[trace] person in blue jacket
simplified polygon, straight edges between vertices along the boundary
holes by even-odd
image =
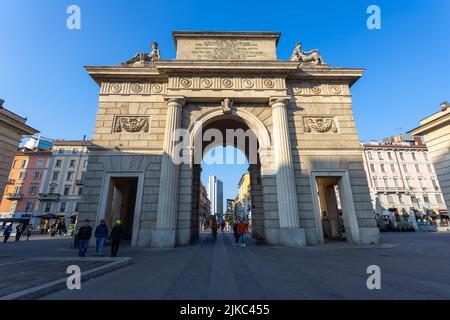
[[[107,226],[104,220],[101,220],[100,224],[96,227],[95,233],[96,243],[96,256],[103,256],[102,251],[104,247],[109,231]]]
[[[4,231],[3,235],[4,237],[4,242],[5,244],[8,240],[12,232],[12,224],[9,224]]]

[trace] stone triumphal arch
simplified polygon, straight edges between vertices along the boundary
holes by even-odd
[[[297,44],[289,61],[277,60],[276,49],[280,34],[267,32],[173,32],[177,55],[176,60],[164,60],[156,42],[149,53],[138,53],[129,60],[117,66],[87,67],[88,72],[100,87],[99,104],[79,218],[98,222],[104,218],[109,225],[120,216],[133,246],[145,247],[171,247],[188,244],[199,236],[198,220],[200,165],[195,159],[195,152],[207,150],[211,145],[203,141],[199,146],[194,143],[209,128],[223,132],[231,128],[250,132],[257,141],[256,161],[250,164],[253,230],[255,238],[268,244],[298,246],[322,243],[327,239],[345,238],[352,243],[368,244],[379,242],[379,233],[369,195],[361,151],[353,116],[350,88],[362,75],[363,69],[336,68],[325,64],[318,50],[303,52],[301,44]],[[188,136],[182,139],[186,146],[181,152],[187,160],[180,163],[172,160],[179,154],[174,133],[178,129],[184,129]],[[244,143],[242,150],[249,156],[249,143]]]

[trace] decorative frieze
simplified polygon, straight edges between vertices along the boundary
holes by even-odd
[[[129,95],[136,94],[141,95],[164,94],[166,93],[167,85],[166,83],[160,83],[154,82],[156,83],[102,83],[101,87],[100,94],[123,95]]]
[[[116,116],[114,122],[113,133],[149,133],[150,129],[150,121],[149,117],[135,116]]]
[[[281,78],[254,77],[250,78],[234,77],[173,77],[169,79],[168,88],[172,90],[186,89],[199,90],[203,89],[218,90],[222,89],[245,90],[286,90],[285,80]]]
[[[313,117],[304,117],[304,131],[307,133],[338,133],[338,131],[336,123],[334,119],[335,118]]]
[[[337,84],[325,84],[306,82],[296,82],[289,85],[290,90],[290,94],[297,95],[342,95],[349,94],[348,90],[345,85]]]

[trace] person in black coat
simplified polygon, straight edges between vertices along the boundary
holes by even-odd
[[[123,236],[123,229],[121,220],[116,220],[115,225],[111,231],[109,238],[111,242],[111,257],[116,257],[119,247],[121,241]]]

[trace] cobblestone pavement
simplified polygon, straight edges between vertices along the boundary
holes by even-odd
[[[383,245],[368,247],[354,246],[339,242],[299,249],[250,244],[245,248],[236,248],[233,243],[233,235],[220,233],[215,243],[208,234],[202,234],[200,240],[192,246],[172,249],[140,249],[123,246],[118,255],[132,257],[135,263],[124,268],[83,283],[80,291],[63,290],[44,297],[45,299],[318,299],[450,299],[450,233],[383,233]],[[0,264],[5,260],[13,261],[29,255],[38,256],[74,256],[77,252],[68,248],[70,240],[43,240],[26,243],[0,245],[0,255],[9,257],[0,259]],[[368,290],[366,284],[368,276],[366,272],[368,265],[378,265],[381,269],[381,290]],[[88,255],[94,254],[91,248]]]
[[[90,261],[68,260],[36,259],[30,258],[7,263],[0,264],[0,279],[2,279],[0,283],[0,297],[1,297],[27,289],[45,284],[50,282],[68,277],[67,270],[68,266],[73,265],[79,266],[82,270],[87,271],[102,266],[107,265],[110,261]]]

